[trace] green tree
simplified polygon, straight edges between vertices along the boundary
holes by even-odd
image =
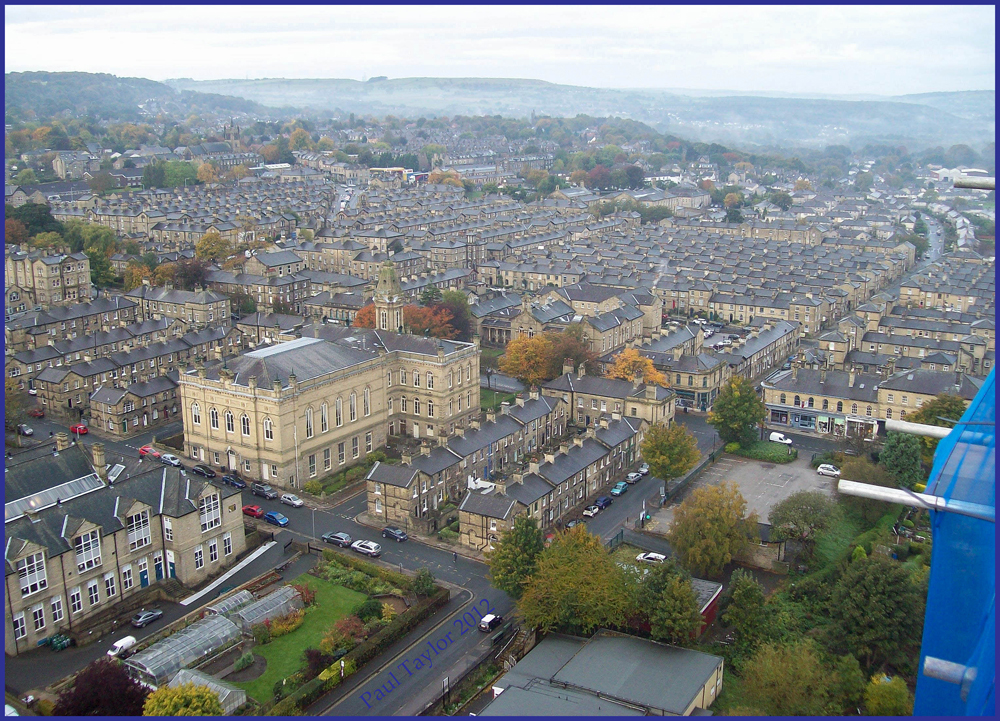
[[[641,445],[642,458],[649,464],[651,474],[668,482],[685,474],[696,465],[700,457],[696,439],[686,426],[680,423],[674,423],[669,427],[662,423],[657,423],[649,428]]]
[[[811,549],[817,533],[826,527],[833,511],[834,505],[832,500],[824,493],[817,491],[797,491],[773,506],[769,514],[769,522],[772,527],[771,540],[782,540],[793,539],[803,544],[807,549]]]
[[[440,289],[433,285],[429,285],[421,294],[419,298],[420,304],[424,306],[434,305],[440,303],[442,295]]]
[[[747,503],[734,483],[726,483],[698,488],[675,510],[673,524],[668,534],[671,544],[685,568],[697,575],[706,574],[712,576],[720,574],[724,566],[749,547],[750,539],[757,535],[757,514],[746,515]]]
[[[114,280],[114,272],[108,255],[98,248],[89,248],[84,251],[90,261],[91,280],[94,285],[99,288],[108,287]]]
[[[829,638],[833,645],[853,654],[869,668],[887,662],[897,662],[905,658],[907,652],[920,642],[923,618],[923,600],[907,569],[881,555],[874,554],[849,565],[832,591],[828,606],[828,614],[830,619]]]
[[[182,161],[168,161],[164,167],[164,187],[170,188],[188,185],[195,185],[197,182],[197,169],[193,163]]]
[[[117,180],[106,171],[101,171],[86,182],[91,191],[98,194],[103,194],[108,192],[117,187]]]
[[[891,679],[880,672],[873,675],[864,690],[864,699],[867,714],[873,716],[911,716],[913,711],[913,701],[906,683],[902,677],[897,675]]]
[[[217,261],[227,259],[233,252],[233,248],[231,243],[220,235],[217,231],[212,230],[204,234],[195,245],[195,255],[199,260],[208,261]]]
[[[628,591],[623,573],[607,552],[600,538],[587,532],[585,526],[581,525],[558,535],[539,557],[536,571],[529,580],[519,601],[519,606],[526,625],[547,632],[556,630],[587,635],[601,626],[619,626],[624,622],[628,609]]]
[[[769,198],[770,202],[779,207],[784,211],[788,211],[791,207],[793,202],[791,195],[786,192],[780,191],[771,194]]]
[[[100,659],[87,666],[75,678],[72,687],[62,692],[55,703],[53,714],[63,716],[142,716],[143,705],[149,692],[147,688],[129,676],[122,664],[110,659]]]
[[[831,674],[822,661],[820,653],[813,640],[807,639],[794,644],[783,645],[771,644],[762,645],[743,669],[743,695],[745,703],[772,716],[816,716],[828,714],[833,693]]]
[[[164,164],[161,162],[152,162],[143,169],[142,184],[145,188],[162,188],[166,187],[166,176]]]
[[[418,569],[413,581],[413,589],[416,594],[423,596],[430,596],[435,591],[435,581],[434,577],[429,570],[425,568]]]
[[[35,248],[42,248],[49,249],[58,248],[66,245],[66,241],[60,233],[50,231],[37,234],[31,239],[29,244]]]
[[[897,488],[898,484],[894,475],[882,466],[875,464],[863,457],[853,457],[848,459],[841,465],[841,478],[863,483],[890,488]],[[873,525],[891,508],[891,504],[884,501],[870,499],[840,494],[841,502],[859,514],[867,524]]]
[[[831,699],[833,703],[830,710],[830,714],[843,715],[850,715],[861,703],[865,689],[865,677],[858,661],[851,653],[836,658],[833,665],[833,679]]]
[[[650,623],[651,634],[654,639],[676,645],[684,646],[689,645],[702,624],[703,620],[692,585],[690,575],[673,562],[661,564],[649,572],[643,579],[640,596],[643,600],[642,608],[647,610]]]
[[[921,464],[921,448],[920,437],[905,433],[889,432],[879,456],[879,463],[894,476],[900,485],[912,489],[915,484],[923,482],[925,477]]]
[[[5,205],[5,219],[19,220],[25,227],[28,235],[32,237],[43,232],[52,232],[63,233],[63,224],[53,218],[50,209],[47,205],[34,203],[26,203],[16,208],[10,205]]]
[[[513,528],[502,533],[500,539],[488,556],[487,560],[491,585],[503,591],[516,600],[522,596],[525,586],[537,567],[538,558],[544,549],[544,540],[535,518],[523,515],[515,519]]]
[[[173,687],[164,685],[159,688],[148,696],[142,710],[142,716],[223,716],[223,710],[217,694],[208,687],[190,682]]]
[[[725,625],[733,629],[738,650],[748,654],[753,652],[764,637],[767,618],[765,607],[766,600],[763,587],[754,577],[751,572],[741,568],[734,571],[728,588],[723,599],[721,619]]]
[[[951,421],[958,421],[964,413],[968,403],[957,395],[942,393],[930,401],[924,403],[918,411],[907,419],[912,422],[951,428],[955,424]],[[933,456],[939,439],[924,437],[920,438],[923,449],[923,461],[929,465],[933,462]]]
[[[466,342],[471,341],[475,327],[467,296],[460,290],[445,290],[442,294],[439,303],[451,313],[452,317],[451,324],[458,334],[457,339]]]
[[[874,182],[874,175],[870,172],[861,172],[856,175],[854,182],[855,189],[862,192],[870,190]]]
[[[708,421],[718,432],[720,439],[725,443],[735,442],[744,443],[753,442],[756,438],[756,427],[765,421],[766,410],[751,382],[740,376],[733,376],[723,387],[714,402],[713,409],[709,414]]]
[[[18,172],[14,179],[14,183],[18,185],[34,185],[39,183],[38,179],[35,173],[32,169],[28,168]]]

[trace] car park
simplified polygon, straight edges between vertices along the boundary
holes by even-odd
[[[665,562],[666,558],[665,555],[653,552],[646,552],[636,555],[636,561],[639,562],[659,564]]]
[[[648,475],[650,472],[650,468],[647,462],[643,462],[638,469],[638,473],[642,476]]]
[[[159,458],[161,454],[157,451],[150,445],[144,445],[138,449],[140,457],[150,456],[154,458]]]
[[[251,491],[253,495],[265,498],[271,500],[279,498],[277,493],[269,484],[253,483],[251,486]]]
[[[600,512],[601,508],[596,505],[591,505],[584,509],[583,514],[586,517],[594,517]],[[567,523],[567,528],[571,527]]]
[[[398,542],[402,542],[408,540],[407,534],[402,530],[395,527],[388,526],[382,529],[382,538],[392,538]]]
[[[596,505],[603,510],[610,506],[614,502],[611,498],[606,496],[602,496],[596,499],[595,504]]]
[[[221,481],[225,484],[240,489],[245,489],[247,486],[246,482],[234,475],[228,474],[222,476]]]
[[[280,500],[281,503],[287,505],[298,508],[303,506],[304,502],[297,496],[294,494],[286,493],[281,495]]]
[[[83,435],[88,433],[89,431],[88,427],[82,424],[76,424],[69,427],[70,433],[75,433],[79,435]]]
[[[503,617],[497,614],[488,614],[483,616],[478,629],[483,632],[488,632],[499,626],[503,621]]]
[[[626,482],[630,484],[638,482],[642,478],[642,474],[639,472],[631,472],[626,475]]]
[[[331,532],[323,534],[322,539],[324,542],[329,543],[343,547],[350,547],[352,543],[352,539],[349,534],[342,532]]]
[[[173,466],[178,468],[182,466],[181,460],[176,456],[172,454],[160,454],[159,460],[164,464]]]
[[[841,471],[837,467],[830,464],[820,464],[817,469],[817,473],[820,475],[836,477],[840,477]]]
[[[351,544],[352,549],[359,553],[373,557],[377,557],[381,555],[381,546],[374,542],[366,540],[358,540]]]
[[[217,474],[214,470],[202,464],[198,464],[192,467],[192,472],[198,475],[208,478],[215,478]]]
[[[264,514],[263,510],[260,506],[256,505],[245,505],[242,510],[243,514],[255,518],[261,518]]]
[[[142,609],[131,618],[131,626],[138,628],[142,628],[154,621],[160,619],[163,615],[163,611],[159,609]]]
[[[267,523],[281,527],[287,526],[289,522],[288,518],[279,512],[275,511],[270,511],[264,514],[263,519]]]
[[[612,496],[620,496],[627,492],[629,487],[628,483],[624,481],[619,482],[612,488],[610,492]]]

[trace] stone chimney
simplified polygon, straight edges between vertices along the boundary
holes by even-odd
[[[494,411],[487,411],[485,415],[486,417],[486,422],[491,423],[496,423],[496,415]]]
[[[480,423],[478,419],[469,419],[469,428],[473,430],[480,430]]]
[[[465,431],[464,427],[460,426],[456,426],[454,430],[455,435],[459,436],[460,437],[464,437]]]
[[[602,429],[607,429],[609,424],[607,418],[602,416],[599,421],[599,424]]]
[[[105,455],[105,451],[103,443],[95,443],[91,446],[92,462],[99,476],[103,479],[107,479]]]
[[[65,432],[59,432],[55,434],[55,450],[58,452],[65,450],[70,446],[69,435]]]
[[[538,474],[540,465],[537,461],[531,461],[528,465],[528,469],[530,473]]]
[[[792,361],[792,369],[791,367],[792,375],[793,380],[797,379],[797,375],[800,363],[798,360]]]
[[[584,363],[580,363],[578,367],[577,373],[578,377],[584,377],[586,374],[586,364]]]
[[[511,406],[508,401],[502,401],[500,409],[502,415],[509,415]],[[523,400],[522,403],[523,406]]]
[[[410,448],[405,450],[401,451],[401,463],[404,465],[410,465],[412,461],[412,457]]]
[[[620,421],[622,418],[622,414],[616,411],[611,413],[611,418],[612,416],[612,421]]]
[[[825,367],[823,367],[820,371],[820,384],[825,383],[826,379],[827,371]]]
[[[563,374],[572,373],[574,369],[573,361],[569,358],[565,358],[563,362],[562,372]]]
[[[523,484],[523,480],[524,474],[519,472],[517,472],[512,475],[512,484],[519,485]]]
[[[524,407],[525,403],[525,401],[524,397],[519,395],[515,399],[515,403],[520,407]]]
[[[656,384],[650,383],[645,386],[645,398],[649,400],[656,400],[657,388]]]
[[[548,453],[544,453],[544,459],[546,463],[554,463],[555,459],[555,454],[546,452]]]
[[[420,454],[424,456],[430,456],[432,449],[432,444],[428,441],[421,444],[420,449]]]
[[[638,389],[639,386],[642,385],[644,379],[642,373],[637,373],[634,377],[632,381],[633,389]]]
[[[442,448],[447,446],[448,437],[443,434],[437,436],[437,445]]]
[[[849,387],[852,388],[854,387],[856,379],[856,371],[852,368],[849,373]]]
[[[894,355],[888,359],[886,366],[887,378],[893,376],[896,371],[896,367],[897,359]]]
[[[272,389],[275,395],[279,395],[281,391],[282,387],[281,380],[276,377],[272,382]]]
[[[507,488],[505,479],[501,479],[494,482],[494,489],[497,494],[502,495],[506,495],[506,488]]]
[[[584,442],[584,436],[576,435],[572,440],[574,447],[582,447]],[[588,433],[587,437],[592,437],[588,434],[592,433],[592,429],[588,429]]]
[[[529,392],[528,396],[530,400],[539,400],[540,396],[539,390],[533,386]]]

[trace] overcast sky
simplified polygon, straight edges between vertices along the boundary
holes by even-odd
[[[302,6],[187,6],[37,6],[5,7],[5,71],[33,70],[102,72],[160,80],[184,77],[197,79],[256,78],[475,77],[528,78],[591,87],[672,88],[766,92],[891,95],[922,92],[995,89],[995,6],[697,7],[513,6]]]

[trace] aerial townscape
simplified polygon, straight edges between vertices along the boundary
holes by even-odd
[[[454,43],[454,68],[382,46],[399,40],[359,7],[342,10],[372,37],[344,46],[368,57],[318,71],[308,65],[317,37],[337,37],[329,21],[293,22],[297,43],[229,51],[220,8],[190,8],[206,57],[133,62],[84,31],[122,20],[95,6],[69,23],[53,8],[8,10],[5,109],[5,688],[7,715],[488,715],[990,715],[994,714],[995,412],[995,176],[993,35],[982,49],[989,71],[968,76],[893,66],[883,86],[832,61],[814,74],[745,82],[672,68],[600,52],[567,75],[588,21],[537,27],[568,48],[558,62],[514,42],[509,71],[477,30],[403,10],[386,28],[417,27]],[[927,9],[905,30],[928,44],[955,24],[947,8]],[[643,23],[640,11],[594,7],[622,43]],[[183,26],[150,7],[142,35],[152,48]],[[247,8],[247,33],[264,31],[276,8]],[[63,43],[68,54],[26,59],[16,49]],[[453,8],[470,26],[498,8]],[[984,6],[961,17],[992,28],[995,10]],[[506,80],[535,62],[542,80]],[[763,29],[763,9],[743,8],[746,22]],[[792,48],[795,23],[776,24]],[[677,19],[690,9],[648,9]],[[851,24],[854,7],[829,22]]]

